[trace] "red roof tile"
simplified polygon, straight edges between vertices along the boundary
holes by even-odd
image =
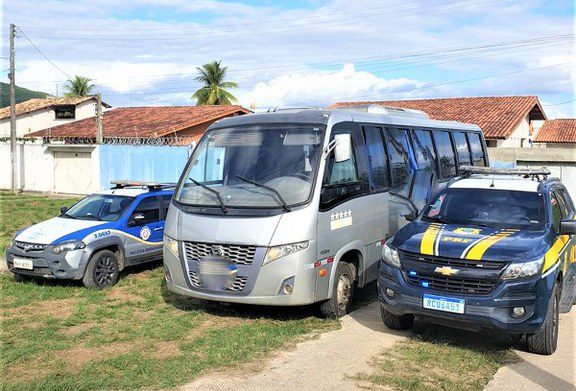
[[[576,118],[572,118],[570,119],[557,119],[544,121],[544,123],[538,132],[534,142],[551,143],[576,143]]]
[[[531,114],[531,119],[546,119],[545,115],[536,96],[508,96],[504,97],[481,97],[426,99],[412,100],[388,101],[344,102],[336,103],[333,107],[374,104],[420,110],[426,112],[432,120],[450,120],[467,123],[477,124],[483,131],[487,139],[505,139],[509,137],[526,115]]]
[[[157,138],[201,124],[235,114],[245,114],[251,112],[241,106],[234,105],[220,106],[167,106],[145,107],[128,107],[115,109],[104,112],[102,121],[104,137],[124,137],[147,138]],[[97,129],[95,117],[92,117],[27,134],[27,137],[62,137],[95,138]]]
[[[92,96],[88,96],[84,97],[72,97],[50,98],[41,99],[39,98],[32,99],[16,104],[16,111],[17,115],[20,115],[36,111],[54,106],[65,105],[77,105],[89,100],[95,100],[96,98]],[[10,107],[8,106],[0,109],[0,119],[4,119],[10,117]],[[107,104],[103,102],[103,107],[112,107]]]

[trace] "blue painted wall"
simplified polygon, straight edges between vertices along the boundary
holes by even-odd
[[[110,188],[110,180],[128,180],[143,181],[166,182],[177,182],[182,171],[188,159],[189,147],[185,146],[180,147],[174,146],[143,146],[121,145],[100,145],[100,184],[101,188]]]

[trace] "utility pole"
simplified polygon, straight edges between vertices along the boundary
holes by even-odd
[[[97,123],[97,131],[96,140],[97,144],[102,144],[103,142],[103,136],[102,115],[102,101],[101,94],[100,91],[97,95],[96,119]]]
[[[10,142],[11,164],[11,188],[13,193],[17,193],[17,168],[16,145],[16,112],[15,81],[15,42],[14,44],[16,26],[11,23],[10,26],[10,33],[9,37],[10,41],[10,86],[9,90],[10,106]]]

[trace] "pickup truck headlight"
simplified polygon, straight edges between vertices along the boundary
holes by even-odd
[[[177,258],[179,258],[179,246],[178,241],[166,235],[164,235],[164,246]]]
[[[534,276],[540,272],[542,268],[544,257],[536,260],[527,262],[517,263],[511,263],[505,270],[501,278],[506,280],[511,279],[521,278]]]
[[[54,246],[52,249],[52,252],[57,255],[67,251],[71,251],[85,248],[86,244],[83,242],[79,240],[70,240],[72,241],[67,241]]]
[[[265,265],[276,260],[288,255],[307,249],[309,245],[309,241],[304,241],[302,242],[294,243],[290,244],[282,245],[271,247],[268,250],[266,256],[264,260],[263,265]]]
[[[383,247],[382,254],[382,256],[383,260],[390,265],[400,269],[401,265],[397,250],[396,250],[392,248],[388,245],[387,241]]]

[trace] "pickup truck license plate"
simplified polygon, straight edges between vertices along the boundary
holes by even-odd
[[[446,312],[456,313],[460,314],[464,314],[465,300],[461,299],[444,297],[432,295],[424,294],[423,297],[423,308]]]
[[[29,259],[18,258],[14,258],[13,260],[13,264],[15,268],[17,268],[29,270],[33,270],[33,261]]]

